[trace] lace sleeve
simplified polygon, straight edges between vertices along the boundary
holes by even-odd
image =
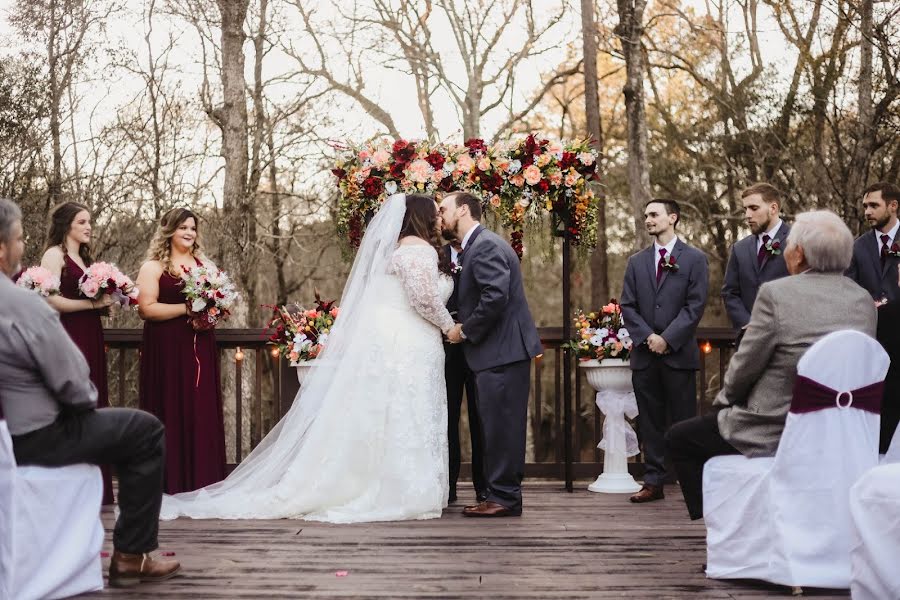
[[[445,333],[453,327],[454,321],[440,298],[438,287],[438,281],[439,273],[434,249],[429,246],[405,246],[396,251],[393,258],[393,269],[401,281],[404,289],[414,310],[421,316],[438,327]]]

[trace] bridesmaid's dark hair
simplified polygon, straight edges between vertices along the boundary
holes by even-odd
[[[85,211],[90,215],[90,210],[84,205],[73,202],[66,202],[57,206],[51,211],[46,243],[44,251],[56,246],[61,247],[64,257],[68,252],[65,241],[67,235],[75,218],[80,212]],[[89,244],[81,243],[78,253],[85,265],[90,266],[93,261],[90,251]],[[62,269],[65,271],[65,262]]]
[[[406,195],[406,209],[401,228],[399,239],[409,236],[415,236],[429,242],[435,249],[438,255],[438,267],[440,271],[449,274],[451,273],[450,259],[443,247],[437,231],[438,208],[434,199],[428,196],[416,195]]]

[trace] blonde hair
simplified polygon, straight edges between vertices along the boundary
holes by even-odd
[[[171,258],[171,240],[180,225],[190,218],[194,218],[198,227],[197,234],[191,249],[191,255],[198,259],[203,257],[199,227],[199,219],[190,209],[176,207],[168,211],[162,216],[149,246],[146,257],[146,261],[159,261],[164,265],[165,271],[175,276],[179,275],[175,270]]]

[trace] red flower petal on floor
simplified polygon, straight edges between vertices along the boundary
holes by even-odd
[[[336,577],[346,577],[349,573],[348,571],[344,570],[339,570],[341,571],[336,571],[335,574]]]

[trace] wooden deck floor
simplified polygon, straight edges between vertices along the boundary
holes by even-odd
[[[84,597],[173,598],[315,598],[700,598],[705,599],[790,598],[789,589],[749,582],[712,581],[699,572],[705,560],[704,525],[689,521],[677,486],[668,486],[666,500],[645,505],[630,505],[626,496],[589,493],[582,482],[571,495],[557,483],[532,483],[526,486],[523,517],[481,520],[462,517],[461,510],[469,497],[447,509],[441,519],[432,521],[349,525],[332,525],[298,521],[194,521],[185,519],[161,523],[161,551],[174,551],[183,565],[183,575],[166,583],[142,585],[128,590],[110,590]],[[843,591],[805,590],[805,598],[850,597]],[[111,511],[103,514],[107,530],[105,550],[110,551]]]

